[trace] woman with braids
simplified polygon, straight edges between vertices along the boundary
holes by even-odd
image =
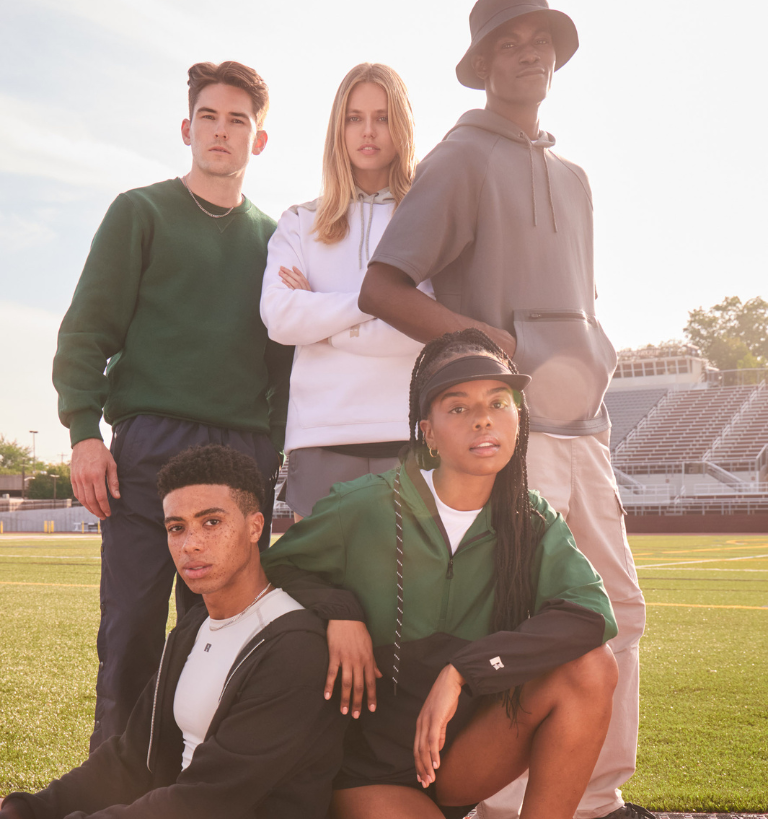
[[[309,514],[317,500],[327,495],[335,482],[352,480],[370,472],[383,472],[397,465],[397,454],[407,441],[406,389],[414,361],[423,345],[359,310],[357,303],[368,261],[393,214],[411,186],[416,162],[411,106],[403,79],[387,65],[363,63],[350,70],[337,90],[328,125],[323,162],[323,192],[321,198],[290,208],[283,214],[270,241],[261,299],[261,316],[272,340],[296,348],[291,378],[285,444],[289,457],[285,499],[297,520]],[[428,282],[420,288],[431,295],[433,286]]]
[[[528,414],[523,390],[530,380],[479,330],[464,330],[429,342],[415,363],[410,390],[410,451],[402,464],[390,472],[339,485],[263,556],[268,577],[329,619],[328,635],[331,658],[325,694],[328,698],[341,667],[343,711],[350,706],[354,718],[346,734],[344,767],[335,781],[334,819],[458,816],[529,769],[529,784],[521,816],[527,819],[571,819],[594,766],[607,730],[616,678],[615,661],[605,642],[617,634],[613,613],[599,576],[577,548],[563,519],[536,493],[528,492],[525,462],[528,436]]]

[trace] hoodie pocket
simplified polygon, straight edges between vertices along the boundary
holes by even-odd
[[[532,376],[532,382],[526,390],[532,424],[571,429],[575,435],[590,432],[587,423],[600,416],[603,398],[617,362],[616,353],[596,317],[576,309],[550,309],[515,310],[513,321],[517,342],[515,362],[521,371]]]

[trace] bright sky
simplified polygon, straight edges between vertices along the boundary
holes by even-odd
[[[269,83],[272,99],[267,150],[251,163],[244,192],[274,218],[290,205],[317,196],[324,134],[335,88],[350,67],[365,60],[392,64],[409,86],[416,115],[418,154],[423,157],[466,109],[484,105],[484,96],[457,83],[453,69],[469,44],[468,14],[473,0],[391,0],[387,3],[306,0],[213,4],[199,0],[0,0],[3,29],[0,77],[0,433],[31,445],[30,429],[37,429],[37,455],[51,461],[69,453],[68,434],[58,423],[50,370],[58,325],[68,305],[92,237],[108,204],[121,191],[185,173],[191,160],[178,132],[186,107],[186,70],[194,61],[236,59],[255,67]],[[752,0],[733,13],[710,0],[668,0],[654,5],[603,0],[565,0],[551,4],[571,15],[580,31],[581,49],[556,76],[552,93],[542,109],[541,125],[558,139],[556,150],[584,167],[591,178],[595,207],[598,314],[617,348],[681,337],[689,309],[712,305],[728,295],[768,297],[766,228],[768,169],[762,146],[766,131],[764,48],[768,3]]]

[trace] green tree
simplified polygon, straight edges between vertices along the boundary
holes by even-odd
[[[74,498],[70,477],[70,469],[68,464],[41,464],[37,473],[29,482],[27,488],[27,497],[31,499],[52,499],[54,495],[54,476],[56,477],[55,486],[55,494],[57,499]]]
[[[737,296],[727,298],[707,310],[701,307],[689,312],[689,319],[684,331],[690,342],[698,346],[706,357],[721,370],[765,367],[768,362],[768,302],[757,296],[743,303]]]
[[[7,439],[4,435],[0,434],[0,474],[20,474],[23,466],[29,471],[31,464],[31,448],[20,444],[15,440]]]

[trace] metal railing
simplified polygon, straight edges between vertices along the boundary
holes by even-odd
[[[738,496],[761,495],[768,497],[768,483],[754,482],[739,482],[739,485],[723,486],[712,486],[712,484],[694,484],[693,488],[694,496],[713,496],[724,495],[730,497]]]
[[[8,499],[0,499],[0,512],[6,512],[25,511],[38,509],[62,509],[69,508],[80,505],[78,501],[70,499],[31,499],[12,498]]]
[[[613,471],[618,485],[628,487],[641,487],[644,485],[618,468],[614,466]]]
[[[717,438],[713,441],[708,449],[703,456],[703,460],[707,461],[712,459],[714,450],[718,447],[742,417],[751,407],[753,403],[760,395],[766,385],[766,381],[761,381],[757,387],[748,395],[746,399],[734,414],[731,419],[722,429]]]
[[[764,469],[768,472],[768,444],[765,445],[755,460],[755,468],[758,476],[762,475]]]
[[[748,386],[757,385],[768,380],[768,368],[744,368],[746,369],[724,370],[709,371],[703,374],[706,381],[712,386],[717,387],[740,386]]]
[[[705,472],[722,483],[735,488],[742,486],[745,482],[722,467],[709,461],[705,458],[703,462],[705,467]]]
[[[614,452],[614,456],[618,456],[630,441],[639,434],[639,433],[647,424],[667,402],[671,396],[669,391],[659,399],[659,400],[631,431],[625,437],[617,446]]]
[[[709,447],[702,456],[703,461],[707,461],[712,457],[714,449],[720,445],[726,436],[730,433],[734,426],[740,419],[745,411],[749,408],[751,394],[734,414],[725,426],[721,430],[717,437],[712,442]]]
[[[668,504],[673,502],[677,498],[672,487],[668,485],[664,486],[649,486],[641,485],[628,487],[620,484],[619,489],[622,501],[625,505],[628,503],[633,504],[637,503],[644,504]]]
[[[647,503],[623,502],[628,514],[644,516],[646,515],[663,516],[698,515],[768,514],[768,495],[743,498],[704,498],[686,497],[669,504],[659,503]]]

